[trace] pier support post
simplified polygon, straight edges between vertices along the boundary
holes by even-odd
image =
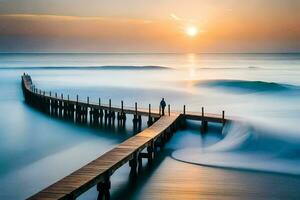
[[[111,126],[112,124],[112,114],[111,103],[111,99],[109,99],[109,105],[108,118],[108,125]]]
[[[161,152],[164,148],[165,144],[165,133],[163,133],[160,138],[160,147],[159,145]]]
[[[148,160],[148,164],[151,165],[152,165],[153,161],[154,153],[154,141],[152,141],[150,145],[150,146],[147,147]]]
[[[143,164],[142,163],[142,157],[143,159],[142,153],[139,153],[138,158],[138,171],[141,171],[142,169]]]
[[[110,198],[110,191],[109,191],[111,187],[111,182],[109,177],[107,177],[101,182],[100,182],[97,184],[98,196],[97,200],[109,200]]]
[[[186,105],[184,105],[183,108],[183,115],[180,121],[179,120],[180,124],[180,128],[182,129],[185,129],[186,127],[186,123],[187,125],[186,120]]]
[[[70,104],[71,115],[70,116],[71,121],[73,121],[74,123],[75,111],[75,105],[74,104]]]
[[[222,114],[222,125],[224,128],[225,122],[225,111],[223,109]]]
[[[103,109],[100,109],[99,114],[99,116],[100,126],[104,125],[103,124],[103,118],[104,116]]]
[[[87,106],[83,106],[83,113],[84,121],[82,122],[87,123],[88,107]]]
[[[151,104],[149,104],[149,108],[148,119],[147,124],[149,128],[153,123],[153,120],[151,114]]]
[[[124,111],[124,103],[122,99],[121,104],[121,111],[120,116],[121,124],[122,128],[125,128],[126,120],[126,115]]]
[[[95,126],[99,124],[99,109],[94,109],[93,112],[94,110],[93,117],[93,122]]]
[[[123,108],[123,101],[121,101],[121,111],[116,113],[118,114],[117,115],[118,127],[123,127],[123,111],[124,113]]]
[[[89,114],[90,109],[89,102],[89,98],[87,95],[87,106],[85,106],[85,123],[88,124],[88,120],[89,116],[90,112]]]
[[[50,115],[54,114],[53,113],[53,100],[51,98],[49,103],[50,105],[49,104],[50,107]]]
[[[140,114],[138,117],[138,131],[141,131],[142,123],[142,117]]]
[[[202,107],[202,112],[200,113],[202,113],[201,117],[202,115],[201,128],[201,133],[205,133],[206,132],[208,127],[208,123],[205,119],[204,112],[204,107]]]
[[[129,161],[129,166],[131,167],[130,174],[132,177],[136,177],[137,176],[137,172],[138,158],[139,154],[137,152],[133,154],[133,158]]]
[[[106,127],[107,125],[108,115],[108,111],[106,110],[104,110],[104,123]]]
[[[103,115],[103,109],[101,109],[101,99],[100,97],[98,101],[100,102],[98,102],[100,110],[99,111],[99,121],[101,127],[103,124],[103,117],[104,113]]]
[[[89,121],[90,125],[93,125],[95,122],[94,118],[95,116],[94,112],[95,112],[94,108],[90,107],[89,114]]]
[[[134,134],[138,133],[137,132],[138,118],[137,103],[136,101],[135,103],[135,113],[133,119],[133,124]]]
[[[61,94],[61,99],[59,101],[59,117],[63,118],[61,117],[63,117],[63,108],[64,110],[63,105],[63,94]]]
[[[119,128],[121,126],[119,125],[123,122],[121,122],[122,118],[121,120],[121,116],[120,112],[117,112],[117,124]]]
[[[112,125],[114,128],[115,124],[115,117],[116,119],[115,112],[113,111],[111,111],[111,115]]]
[[[166,140],[165,136],[165,132],[163,132],[158,139],[158,140],[155,141],[154,146],[154,151],[155,155],[157,152],[157,148],[158,146],[161,152],[164,148]]]
[[[79,121],[80,113],[79,115],[80,111],[79,112],[80,109],[78,103],[79,105],[79,97],[80,96],[76,95],[76,109],[75,118],[75,122],[78,123]]]

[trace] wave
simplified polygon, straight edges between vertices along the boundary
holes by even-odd
[[[211,87],[216,88],[220,88],[237,92],[277,92],[293,90],[299,90],[300,88],[299,86],[277,83],[273,82],[257,81],[237,80],[210,80],[208,81],[202,81],[195,84],[198,86]]]
[[[247,70],[262,69],[261,67],[253,66],[249,66],[247,67],[201,67],[196,69],[200,70],[204,70],[202,69],[207,70],[233,70],[238,69]]]
[[[272,134],[266,129],[255,127],[249,124],[242,122],[233,121],[225,126],[223,130],[224,138],[217,143],[211,146],[203,148],[187,148],[173,152],[172,157],[176,160],[187,163],[206,166],[244,170],[251,170],[287,174],[300,175],[300,168],[298,167],[300,164],[300,138],[277,135],[272,132]]]
[[[172,68],[160,66],[119,66],[110,65],[106,66],[38,66],[34,67],[30,66],[20,67],[0,67],[0,69],[6,69],[4,70],[11,69],[16,70],[20,69],[25,70],[23,69],[30,70],[167,70],[172,69]]]

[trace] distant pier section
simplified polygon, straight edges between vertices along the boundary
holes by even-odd
[[[184,128],[187,120],[194,120],[201,121],[201,132],[206,132],[209,122],[224,124],[227,122],[224,110],[221,115],[210,114],[204,113],[204,108],[202,108],[201,113],[186,112],[186,106],[183,106],[182,112],[171,111],[169,104],[166,115],[162,116],[160,109],[156,110],[151,110],[151,105],[146,109],[142,108],[138,108],[137,103],[134,103],[134,108],[125,107],[122,100],[119,107],[111,106],[111,99],[107,104],[103,104],[100,98],[97,104],[91,103],[88,96],[85,102],[79,101],[78,94],[76,100],[71,100],[68,96],[54,94],[37,89],[34,85],[31,78],[28,74],[23,74],[21,82],[24,96],[26,103],[39,110],[50,115],[83,124],[96,125],[115,126],[116,120],[119,127],[125,127],[125,123],[128,115],[133,115],[133,125],[135,134],[133,136],[93,161],[84,166],[29,198],[30,199],[42,199],[46,200],[59,199],[75,199],[83,193],[95,186],[99,192],[98,199],[110,199],[110,186],[111,188],[110,176],[120,167],[129,162],[131,176],[136,178],[138,170],[142,167],[143,158],[147,160],[147,164],[151,165],[156,154],[163,149],[165,144],[178,129]],[[141,130],[142,122],[142,116],[146,116],[148,128]]]

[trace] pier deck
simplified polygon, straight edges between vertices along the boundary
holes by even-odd
[[[124,107],[122,102],[120,107],[111,106],[111,100],[108,105],[102,104],[99,98],[99,104],[90,103],[87,97],[87,102],[83,102],[76,100],[64,99],[62,94],[60,98],[56,95],[53,97],[50,92],[48,93],[35,88],[29,75],[24,74],[22,77],[22,86],[25,99],[27,103],[48,114],[68,119],[75,122],[84,123],[102,124],[103,117],[106,125],[108,120],[110,124],[114,124],[115,118],[115,113],[118,113],[118,123],[125,125],[126,114],[131,114],[134,116],[133,121],[134,127],[141,126],[141,116],[148,116],[148,128],[133,136],[98,158],[79,169],[55,183],[29,198],[30,199],[43,199],[47,200],[58,199],[75,199],[81,194],[88,190],[92,187],[97,185],[99,193],[98,199],[109,199],[110,177],[118,168],[128,162],[131,168],[131,174],[136,175],[138,166],[142,166],[142,159],[145,157],[150,165],[158,148],[162,149],[164,145],[170,138],[175,131],[184,124],[186,119],[197,120],[202,122],[203,132],[207,127],[207,123],[211,122],[224,124],[226,121],[223,111],[222,115],[206,114],[202,108],[202,113],[185,112],[185,105],[183,112],[171,112],[169,105],[167,115],[161,116],[160,111],[151,111],[151,104],[148,109],[138,108],[135,102],[135,108],[128,108]],[[145,148],[147,152],[142,152]]]
[[[108,178],[112,175],[115,170],[116,170],[125,163],[131,160],[141,152],[145,148],[150,146],[164,133],[166,129],[170,128],[178,118],[178,115],[174,115],[172,116],[166,116],[162,117],[155,123],[150,127],[138,134],[130,138],[113,149],[81,168],[57,182],[42,191],[31,197],[29,199],[74,199],[87,190]]]

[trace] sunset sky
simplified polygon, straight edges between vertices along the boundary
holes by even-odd
[[[212,0],[208,1],[196,0],[187,0],[183,1],[173,0],[60,0],[0,0],[0,52],[192,52],[196,53],[205,52],[300,52],[300,0],[253,0],[249,1],[233,0]]]

